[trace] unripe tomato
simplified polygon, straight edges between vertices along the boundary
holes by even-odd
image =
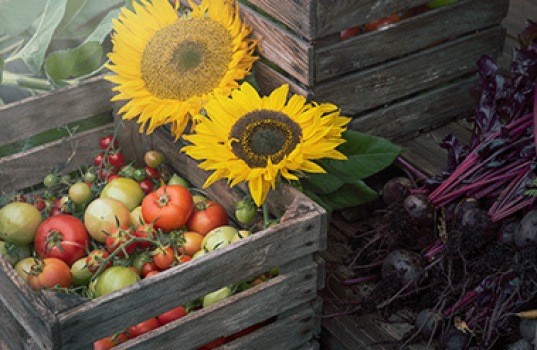
[[[124,203],[116,199],[110,198],[97,198],[89,204],[85,211],[84,222],[89,234],[96,240],[103,243],[106,241],[106,235],[103,233],[110,231],[116,227],[117,227],[118,222],[120,226],[130,226],[130,211]]]
[[[40,224],[41,224],[42,218],[40,211],[32,205],[24,202],[15,202],[5,205],[0,211],[0,238],[10,241],[20,245],[28,244],[33,242],[35,235]]]
[[[33,257],[28,257],[18,261],[14,268],[18,275],[26,282],[27,282],[28,273],[30,272],[32,266],[35,262],[35,258]]]
[[[237,229],[231,226],[221,226],[209,232],[204,238],[202,242],[202,248],[209,252],[223,247],[230,244],[234,236],[238,233]]]
[[[83,257],[74,262],[71,266],[72,284],[81,286],[83,285],[87,285],[93,275],[92,273],[86,265],[86,257]]]
[[[214,292],[208,294],[203,297],[202,303],[203,307],[206,307],[216,303],[232,295],[232,291],[230,287],[226,286]]]
[[[154,150],[150,150],[145,153],[144,158],[145,164],[149,167],[153,168],[157,168],[160,165],[165,161],[165,158],[163,154],[159,152]]]
[[[178,252],[182,254],[186,254],[192,256],[201,249],[201,244],[205,235],[192,231],[188,231],[181,234],[184,241],[181,247],[178,247]]]
[[[96,284],[95,289],[95,297],[97,298],[103,296],[120,289],[140,281],[140,277],[136,273],[130,269],[124,266],[111,266],[102,273],[99,277]]]
[[[101,193],[101,198],[113,198],[118,200],[124,203],[130,211],[137,207],[141,202],[144,196],[144,192],[140,186],[135,180],[127,178],[116,178],[108,183],[104,188]]]
[[[0,241],[0,254],[5,258],[7,262],[14,266],[21,260],[27,258],[31,256],[31,250],[29,245],[19,245],[9,241]]]
[[[85,183],[84,182],[80,182],[74,184],[69,187],[68,194],[72,201],[76,204],[82,205],[83,204],[87,203],[91,198],[91,190],[89,186]]]

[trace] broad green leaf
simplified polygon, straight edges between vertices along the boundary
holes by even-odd
[[[46,58],[45,66],[48,76],[56,82],[63,79],[80,77],[94,71],[100,67],[103,57],[102,46],[97,42],[92,41],[81,45],[77,48],[53,52]]]
[[[47,0],[44,11],[34,34],[27,44],[9,60],[21,59],[25,62],[30,70],[35,74],[40,74],[43,64],[45,55],[50,43],[55,30],[63,17],[67,1],[68,0]]]
[[[402,148],[397,146],[383,138],[349,130],[344,132],[343,137],[348,141],[338,147],[338,150],[345,154],[349,158],[346,160],[324,159],[318,161],[319,165],[323,167],[330,174],[339,176],[342,179],[351,179],[356,180],[366,178],[382,170],[392,164],[395,159],[403,152]]]
[[[46,2],[42,0],[0,0],[0,34],[6,34],[10,36],[15,36],[19,35],[31,27],[42,12],[45,6]]]
[[[378,193],[369,187],[362,181],[355,181],[357,182],[345,184],[335,191],[327,194],[317,194],[317,197],[321,200],[320,204],[327,209],[336,210],[344,208],[352,207],[370,202],[378,198]]]
[[[325,173],[308,173],[300,179],[300,181],[304,187],[316,193],[323,194],[330,193],[335,191],[345,184],[345,182],[336,176],[331,174]]]
[[[107,36],[112,30],[113,23],[112,20],[114,18],[118,18],[119,13],[121,9],[113,9],[103,18],[99,24],[91,34],[86,38],[85,42],[94,41],[102,44],[102,43]]]

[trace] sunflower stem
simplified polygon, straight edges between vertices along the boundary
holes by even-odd
[[[266,202],[263,202],[262,206],[263,220],[263,229],[265,229],[269,227],[271,223],[269,216],[269,212],[268,207],[266,204]]]

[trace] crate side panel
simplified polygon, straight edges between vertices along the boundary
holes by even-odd
[[[495,27],[484,31],[457,39],[391,62],[384,64],[322,84],[314,89],[315,97],[318,102],[331,102],[342,108],[343,113],[351,115],[378,107],[395,100],[432,87],[477,70],[476,61],[481,55],[486,54],[495,57],[501,50],[501,43],[504,37],[503,28]]]
[[[5,308],[4,310],[10,313],[20,324],[33,340],[36,346],[45,349],[51,349],[59,343],[58,334],[55,330],[56,328],[56,319],[47,307],[22,279],[18,276],[16,272],[8,262],[4,258],[0,256],[0,301]]]
[[[469,113],[474,105],[474,101],[469,93],[470,88],[477,82],[477,77],[471,77],[417,96],[372,112],[352,120],[348,128],[387,138],[391,140],[399,140],[408,139],[415,136],[420,132],[439,126]]]
[[[76,85],[70,86],[12,103],[0,107],[0,146],[12,143],[64,125],[69,123],[83,120],[98,114],[106,112],[112,109],[112,105],[110,101],[112,94],[110,83],[104,80],[101,75]]]
[[[158,329],[154,332],[144,335],[129,343],[125,343],[124,348],[135,349],[154,349],[164,346],[179,345],[183,348],[194,349],[222,336],[228,336],[257,323],[264,321],[295,307],[315,299],[317,295],[317,264],[309,264],[288,274],[281,275],[253,288],[228,298],[217,304],[197,311],[177,321]]]
[[[0,318],[2,321],[2,327],[0,327],[0,349],[39,349],[29,334],[9,311],[3,303],[0,303]]]
[[[337,44],[317,48],[315,53],[316,71],[316,83],[321,81],[392,59],[460,35],[499,24],[505,16],[505,11],[508,0],[498,1],[467,0],[407,19],[385,29],[356,36]]]
[[[339,33],[341,30],[364,24],[368,22],[424,4],[428,2],[427,0],[400,0],[396,1],[386,0],[362,0],[358,1],[354,0],[317,0],[316,17],[316,33],[315,37],[318,38],[332,34]]]
[[[0,191],[8,193],[29,187],[41,183],[45,175],[53,171],[60,171],[66,173],[77,170],[81,167],[91,164],[96,153],[96,146],[105,131],[113,130],[113,125],[109,124],[76,134],[70,137],[58,140],[32,148],[32,149],[14,154],[0,159]]]
[[[294,94],[298,94],[302,95],[306,97],[311,97],[311,90],[305,89],[303,86],[278,72],[262,62],[259,61],[255,63],[255,71],[254,71],[256,82],[259,88],[260,95],[268,95],[275,89],[281,86],[281,85],[288,84],[290,93]]]
[[[318,213],[305,214],[300,220],[291,220],[269,228],[230,245],[195,259],[188,264],[180,265],[121,290],[93,300],[79,307],[74,308],[59,315],[62,328],[62,343],[69,348],[75,344],[88,344],[104,334],[118,331],[127,326],[143,321],[149,317],[156,316],[169,309],[186,303],[227,285],[238,283],[283,264],[298,257],[314,253],[320,249],[320,227],[322,219]],[[159,294],[158,298],[147,297]]]

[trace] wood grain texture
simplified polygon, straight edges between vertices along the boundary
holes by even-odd
[[[299,94],[311,98],[312,91],[295,81],[285,76],[271,68],[262,62],[259,61],[255,63],[255,73],[256,82],[258,85],[260,94],[266,96],[270,94],[273,90],[279,87],[284,84],[288,84],[290,93]]]
[[[409,18],[384,29],[356,36],[329,46],[316,48],[314,55],[316,70],[314,81],[318,82],[338,76],[417,51],[426,47],[479,29],[486,28],[499,24],[505,16],[508,0],[483,1],[479,0],[465,0],[450,6],[444,7]],[[461,52],[466,48],[461,47]],[[501,43],[497,44],[501,49]]]
[[[314,90],[315,97],[318,102],[332,102],[341,108],[344,114],[351,115],[374,108],[378,108],[389,102],[438,85],[477,70],[475,61],[484,54],[488,54],[494,57],[500,53],[505,31],[498,27],[494,27],[478,33],[462,37],[397,60],[352,74],[318,86]]]
[[[58,140],[35,147],[26,151],[20,152],[0,159],[0,191],[8,193],[42,183],[44,176],[51,172],[57,171],[67,173],[92,164],[93,158],[97,153],[97,148],[99,140],[106,131],[113,130],[113,126],[109,124],[100,127],[79,133],[67,138]]]
[[[53,92],[49,92],[8,104],[0,107],[0,146],[27,138],[48,130],[51,130],[69,123],[83,120],[101,113],[111,110],[110,98],[112,97],[111,85],[100,76],[87,80],[77,85],[73,85],[59,89]]]

